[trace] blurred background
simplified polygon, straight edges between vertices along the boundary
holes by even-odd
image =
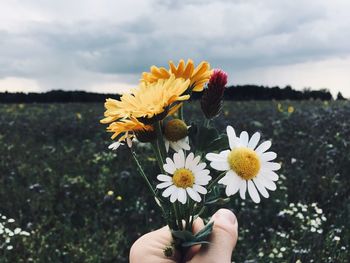
[[[112,141],[99,121],[104,113],[103,103],[106,97],[117,98],[137,85],[143,71],[148,71],[151,65],[168,67],[167,61],[191,58],[198,64],[202,60],[208,60],[213,68],[222,68],[230,75],[222,113],[214,122],[221,132],[230,124],[237,130],[260,131],[265,139],[270,139],[282,165],[277,190],[259,205],[235,198],[221,206],[233,209],[240,223],[239,241],[233,257],[233,262],[347,262],[349,257],[350,225],[350,123],[348,119],[350,115],[350,24],[348,13],[350,2],[345,0],[293,1],[219,1],[193,0],[184,2],[168,0],[118,1],[1,1],[0,19],[0,262],[128,262],[128,254],[131,244],[141,235],[164,224],[157,207],[139,178],[126,150],[111,151],[106,148]],[[156,175],[155,161],[148,144],[137,144],[137,151],[145,156],[143,163],[149,176]],[[185,109],[186,120],[201,119],[198,94]],[[218,208],[214,206],[205,213],[208,217]]]

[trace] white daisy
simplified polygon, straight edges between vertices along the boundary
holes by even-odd
[[[210,171],[207,169],[205,169],[206,165],[205,163],[199,163],[200,159],[200,156],[194,157],[194,153],[190,153],[186,158],[184,153],[181,149],[180,152],[174,153],[172,161],[168,156],[163,167],[166,173],[173,175],[171,176],[164,174],[158,174],[157,179],[163,183],[157,184],[157,188],[160,189],[166,188],[161,195],[164,197],[170,197],[170,201],[173,203],[177,200],[183,204],[185,204],[187,200],[187,195],[195,201],[200,202],[202,197],[198,194],[206,194],[208,190],[204,187],[211,180],[211,176],[209,176]]]
[[[210,166],[215,169],[221,171],[227,171],[226,175],[217,182],[226,185],[226,195],[229,196],[233,195],[239,191],[242,199],[245,199],[245,194],[247,190],[250,196],[255,203],[259,203],[260,201],[258,190],[263,197],[268,198],[269,194],[266,189],[273,191],[276,190],[276,184],[273,182],[278,180],[278,176],[274,171],[280,170],[281,164],[274,162],[270,162],[278,156],[275,152],[267,151],[271,146],[271,141],[266,141],[262,143],[257,147],[260,139],[260,133],[256,132],[249,140],[248,132],[244,131],[237,137],[234,130],[231,126],[227,126],[227,133],[230,149],[223,151],[218,154],[212,153],[207,153],[206,158],[211,161]]]
[[[164,140],[167,153],[169,151],[169,147],[173,149],[176,153],[177,152],[183,149],[184,150],[190,150],[189,140],[187,134],[188,136],[188,127],[182,120],[178,119],[172,119],[165,124],[164,129]]]

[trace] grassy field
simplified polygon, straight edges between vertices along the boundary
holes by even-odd
[[[1,104],[0,112],[0,262],[127,262],[129,248],[138,236],[162,225],[163,221],[156,206],[130,160],[129,152],[121,149],[116,152],[108,151],[107,146],[112,142],[99,121],[104,111],[102,104],[77,104],[7,105]],[[309,102],[227,102],[221,117],[216,120],[218,129],[222,130],[230,123],[237,131],[246,130],[251,134],[258,130],[262,132],[264,139],[272,139],[274,151],[278,153],[278,159],[282,164],[278,189],[258,206],[248,200],[244,202],[236,195],[229,203],[221,205],[232,209],[238,217],[240,238],[233,258],[235,262],[344,262],[349,258],[350,228],[350,102],[325,102],[313,101]],[[143,161],[150,177],[158,173],[148,145],[137,145],[137,152],[147,154]],[[193,105],[186,114],[200,121],[199,108]],[[210,216],[218,207],[211,207],[206,215]]]

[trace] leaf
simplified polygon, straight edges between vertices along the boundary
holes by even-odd
[[[218,151],[225,149],[229,147],[229,144],[227,135],[221,135],[221,136],[210,143],[206,149],[207,152],[211,152]]]
[[[187,241],[193,241],[195,240],[195,236],[190,232],[186,230],[178,230],[176,231],[172,231],[172,233],[173,237],[174,237],[181,240],[186,242]]]
[[[205,241],[195,241],[191,242],[186,242],[181,244],[182,247],[190,247],[195,245],[204,244],[208,244],[211,242]]]
[[[213,227],[214,223],[215,222],[211,222],[209,223],[201,230],[197,233],[195,235],[196,241],[202,241],[206,240],[206,239],[212,232]]]

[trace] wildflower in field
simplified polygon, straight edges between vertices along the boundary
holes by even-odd
[[[159,67],[153,66],[150,68],[150,72],[143,72],[141,82],[148,83],[152,83],[156,82],[160,79],[166,79],[170,78],[171,74],[174,74],[176,78],[182,78],[180,79],[190,80],[189,86],[188,86],[190,90],[195,92],[199,92],[203,90],[204,86],[208,81],[212,73],[210,69],[210,65],[207,61],[202,61],[195,69],[194,63],[190,58],[185,65],[184,59],[181,59],[176,67],[172,61],[169,61],[169,65],[170,69],[168,70],[163,67],[157,68]]]
[[[208,86],[203,92],[201,99],[201,108],[203,112],[207,119],[211,119],[219,114],[221,110],[223,102],[223,98],[225,87],[227,83],[227,73],[219,69],[215,69],[212,74],[209,81]]]
[[[173,119],[169,121],[164,125],[164,137],[166,149],[167,153],[169,150],[169,146],[175,151],[177,152],[182,149],[186,150],[190,150],[188,135],[188,128],[184,121],[183,121],[179,119]]]
[[[137,137],[141,142],[147,139],[150,140],[155,137],[155,133],[154,129],[152,125],[146,125],[139,121],[135,117],[130,119],[123,119],[119,121],[113,122],[108,126],[107,131],[109,132],[113,132],[112,139],[119,137],[118,140],[119,143],[112,144],[108,147],[113,150],[117,149],[125,141],[130,148],[131,146],[133,137]]]
[[[157,184],[158,189],[165,189],[162,194],[163,197],[170,197],[170,201],[173,203],[177,200],[183,204],[185,204],[187,200],[187,195],[195,201],[200,203],[201,199],[200,194],[206,194],[208,190],[204,187],[211,180],[211,176],[209,176],[210,170],[205,169],[206,165],[205,163],[200,163],[200,156],[194,157],[194,153],[191,153],[186,157],[183,151],[181,150],[173,155],[173,160],[168,157],[163,167],[166,173],[170,174],[171,176],[164,174],[158,174],[157,179],[163,183]]]
[[[101,123],[109,123],[122,118],[136,118],[144,123],[149,124],[160,120],[173,113],[178,109],[181,102],[185,100],[189,99],[189,95],[183,95],[189,84],[190,80],[179,79],[172,75],[167,79],[160,79],[156,82],[150,83],[141,83],[138,88],[133,90],[130,94],[124,94],[119,100],[107,99],[105,104],[106,110],[104,114],[105,118],[101,120]]]
[[[273,152],[266,152],[271,146],[271,141],[265,141],[257,147],[260,139],[260,135],[258,132],[253,135],[250,140],[247,132],[243,131],[238,138],[234,130],[231,126],[227,126],[227,135],[228,137],[230,150],[223,151],[218,154],[214,153],[207,153],[206,158],[211,162],[210,164],[212,168],[221,171],[227,171],[224,177],[219,180],[218,183],[226,185],[226,195],[229,196],[233,195],[239,191],[242,199],[245,199],[245,194],[247,190],[250,196],[255,203],[259,203],[260,201],[258,190],[263,197],[268,198],[269,195],[266,189],[272,190],[272,191],[276,190],[276,185],[274,181],[278,180],[278,176],[274,171],[279,170],[281,166],[278,162],[270,162],[277,157],[277,154]]]

